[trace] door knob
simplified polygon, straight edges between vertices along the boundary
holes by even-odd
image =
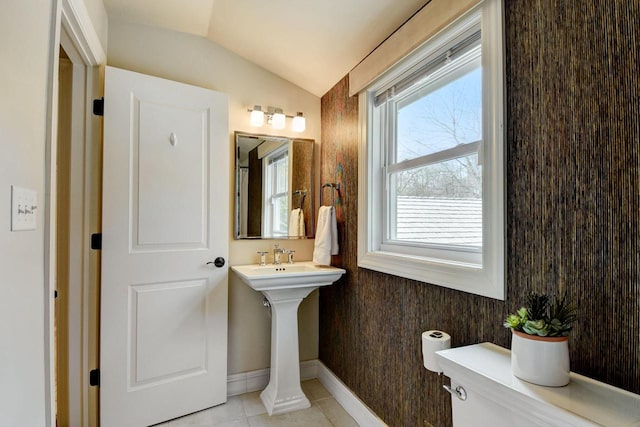
[[[217,267],[220,268],[224,266],[225,264],[225,259],[222,257],[217,257],[214,261],[210,261],[206,263],[208,265],[213,264]]]

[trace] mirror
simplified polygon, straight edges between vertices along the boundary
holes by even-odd
[[[313,162],[314,140],[243,133],[235,131],[235,178],[236,182],[234,239],[287,238],[302,238],[313,237],[314,233],[313,205],[314,201],[313,186]]]

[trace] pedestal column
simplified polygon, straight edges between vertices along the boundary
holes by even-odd
[[[303,392],[300,384],[298,322],[297,310],[301,302],[314,288],[306,288],[271,291],[265,290],[263,292],[271,304],[272,319],[271,332],[271,368],[269,384],[261,394],[261,398],[270,416],[310,407],[310,403]]]

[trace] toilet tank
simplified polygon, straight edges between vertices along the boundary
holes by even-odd
[[[547,387],[531,384],[514,377],[511,372],[510,351],[490,343],[483,343],[436,352],[438,363],[446,376],[451,377],[453,421],[454,427],[513,427],[607,426],[624,427],[640,427],[640,396],[571,372],[570,384],[564,387]],[[464,400],[457,396],[454,390],[459,387],[461,396]]]

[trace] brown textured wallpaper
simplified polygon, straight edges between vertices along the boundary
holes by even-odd
[[[247,237],[258,237],[262,236],[262,188],[263,187],[262,178],[263,174],[262,169],[262,161],[258,156],[258,150],[256,146],[249,154],[249,170],[253,172],[249,174],[248,191],[248,214]]]
[[[313,236],[315,232],[313,226],[315,221],[312,214],[313,204],[313,196],[311,192],[314,174],[313,167],[313,159],[314,141],[308,140],[293,140],[291,158],[292,176],[291,191],[303,190],[307,192],[307,196],[294,195],[292,198],[292,209],[299,208],[302,200],[302,208],[305,226],[305,235],[309,236]],[[312,165],[303,168],[302,165]]]
[[[572,370],[640,394],[640,92],[639,87],[640,1],[618,0],[597,3],[553,0],[505,0],[507,136],[507,260],[507,299],[503,302],[357,268],[357,97],[349,98],[346,77],[322,98],[322,182],[339,181],[343,188],[337,201],[341,254],[333,263],[347,268],[347,275],[336,285],[320,290],[320,359],[390,426],[451,426],[449,395],[441,389],[442,378],[422,368],[420,332],[434,328],[450,332],[453,347],[486,341],[510,347],[510,333],[501,326],[504,315],[518,307],[528,290],[567,292],[580,306],[580,319],[570,338]]]

